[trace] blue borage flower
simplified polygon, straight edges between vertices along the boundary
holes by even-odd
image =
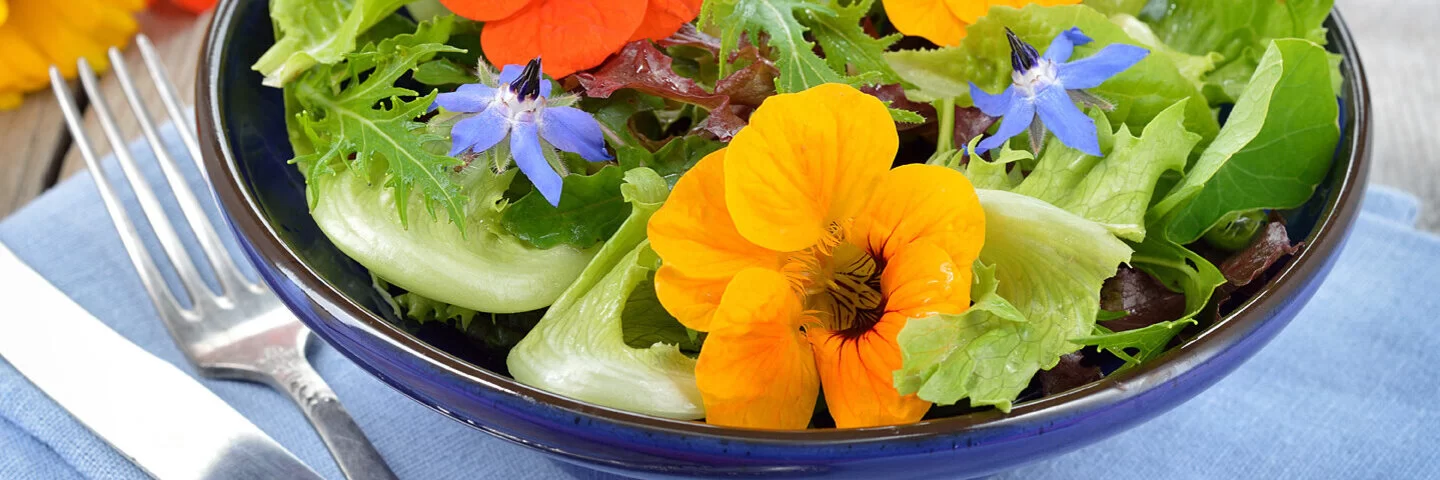
[[[1107,110],[1114,109],[1111,104],[1083,90],[1096,87],[1142,60],[1150,53],[1144,48],[1121,44],[1110,45],[1090,57],[1069,62],[1075,46],[1088,44],[1093,40],[1076,27],[1063,31],[1055,38],[1043,57],[1007,28],[1006,33],[1012,50],[1013,84],[1000,94],[992,96],[971,82],[971,93],[976,107],[992,117],[1004,117],[997,133],[981,142],[974,153],[978,154],[998,147],[1028,128],[1030,132],[1031,148],[1038,154],[1048,127],[1064,145],[1094,156],[1101,156],[1095,122],[1076,106],[1077,102]]]
[[[602,128],[590,114],[576,108],[546,105],[553,85],[541,77],[541,60],[537,58],[523,67],[519,65],[506,65],[499,74],[497,88],[478,83],[462,85],[455,92],[438,94],[435,104],[449,111],[472,114],[455,123],[451,131],[452,147],[448,155],[457,156],[467,152],[482,153],[494,147],[509,135],[510,153],[517,165],[549,203],[558,206],[562,189],[562,177],[548,161],[544,149],[551,147],[577,154],[591,162],[612,160],[606,149]]]

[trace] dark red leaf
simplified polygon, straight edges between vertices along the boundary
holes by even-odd
[[[954,146],[967,146],[971,140],[978,136],[982,135],[993,125],[998,121],[998,117],[990,117],[977,108],[971,107],[956,107],[955,116],[955,129],[953,138]]]
[[[934,123],[937,117],[935,108],[929,104],[911,101],[905,96],[903,87],[898,84],[888,84],[886,85],[866,85],[859,88],[862,92],[872,95],[887,103],[891,108],[908,110],[919,114],[927,120],[923,123],[916,124],[896,122],[897,130],[904,131],[926,126]]]
[[[1046,396],[1057,394],[1089,383],[1103,378],[1102,370],[1095,366],[1085,364],[1082,352],[1075,352],[1061,357],[1058,364],[1051,369],[1042,371],[1037,374],[1041,385],[1042,394]]]
[[[758,106],[767,98],[776,94],[775,79],[778,75],[778,71],[771,63],[758,61],[752,63],[717,82],[716,93],[727,96],[733,104],[739,105]]]
[[[721,46],[720,39],[699,31],[693,24],[687,23],[681,27],[681,29],[671,36],[656,42],[661,48],[668,48],[676,46],[687,46],[702,49],[708,51],[713,55],[718,57]]]
[[[1272,220],[1263,227],[1261,231],[1244,250],[1236,253],[1222,263],[1219,268],[1232,286],[1243,287],[1254,281],[1267,271],[1278,261],[1297,252],[1301,245],[1291,244],[1288,232],[1283,222]]]
[[[1186,306],[1184,295],[1170,290],[1150,275],[1140,270],[1126,266],[1119,269],[1116,276],[1106,280],[1101,291],[1101,308],[1108,311],[1128,313],[1122,318],[1101,322],[1101,325],[1114,331],[1123,331],[1141,328],[1160,322],[1176,320],[1185,314]]]

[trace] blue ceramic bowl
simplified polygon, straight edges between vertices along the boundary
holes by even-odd
[[[272,29],[264,0],[227,0],[215,12],[199,71],[197,112],[211,180],[240,240],[266,281],[310,328],[353,361],[411,398],[478,429],[568,461],[613,472],[645,476],[704,474],[766,474],[779,475],[856,474],[978,476],[1067,452],[1125,430],[1177,406],[1228,374],[1274,337],[1311,297],[1334,261],[1359,208],[1367,165],[1370,112],[1365,76],[1347,29],[1337,13],[1330,21],[1331,46],[1346,57],[1343,136],[1332,173],[1311,202],[1291,215],[1292,234],[1307,244],[1263,290],[1228,317],[1149,364],[1060,394],[1022,403],[1009,414],[984,411],[897,427],[776,432],[721,428],[701,423],[669,420],[597,406],[528,387],[483,367],[501,363],[444,336],[423,339],[401,327],[372,287],[368,273],[329,243],[307,214],[303,177],[286,161],[291,159],[280,91],[261,86],[261,77],[248,67],[271,45]]]

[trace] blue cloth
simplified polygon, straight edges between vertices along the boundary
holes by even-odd
[[[1440,472],[1440,411],[1434,396],[1440,385],[1440,334],[1433,333],[1430,322],[1440,310],[1440,238],[1413,230],[1418,202],[1408,194],[1373,186],[1351,240],[1331,276],[1299,317],[1254,359],[1196,399],[1140,427],[1067,455],[1004,474],[1000,478],[1100,478],[1108,474],[1129,478],[1281,478],[1428,477]],[[158,320],[100,202],[91,177],[81,173],[0,223],[0,239],[27,263],[121,335],[187,371],[192,372]],[[401,479],[606,477],[548,459],[540,453],[504,442],[445,418],[390,389],[327,346],[319,345],[310,358]],[[0,479],[143,478],[141,473],[56,405],[0,359]],[[199,380],[328,479],[341,477],[315,432],[285,397],[261,385],[203,379]],[[163,198],[166,191],[149,150],[139,144],[131,146]],[[136,218],[141,218],[128,188],[118,189]],[[200,178],[189,162],[181,161],[197,186]],[[123,185],[112,160],[107,176]],[[174,131],[162,132],[175,146]],[[171,218],[182,218],[171,204]]]

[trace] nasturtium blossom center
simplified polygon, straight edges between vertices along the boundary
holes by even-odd
[[[902,365],[896,337],[909,319],[943,313],[960,313],[969,307],[970,271],[984,240],[984,218],[974,188],[960,172],[939,166],[909,165],[891,170],[899,139],[884,103],[847,85],[826,84],[795,94],[775,95],[762,104],[728,147],[707,156],[679,180],[665,205],[652,217],[648,228],[651,245],[664,262],[655,277],[656,293],[664,307],[689,328],[709,332],[695,371],[710,423],[759,428],[805,428],[822,387],[829,412],[841,428],[911,423],[921,418],[931,404],[912,395],[900,395],[893,386],[893,372]]]

